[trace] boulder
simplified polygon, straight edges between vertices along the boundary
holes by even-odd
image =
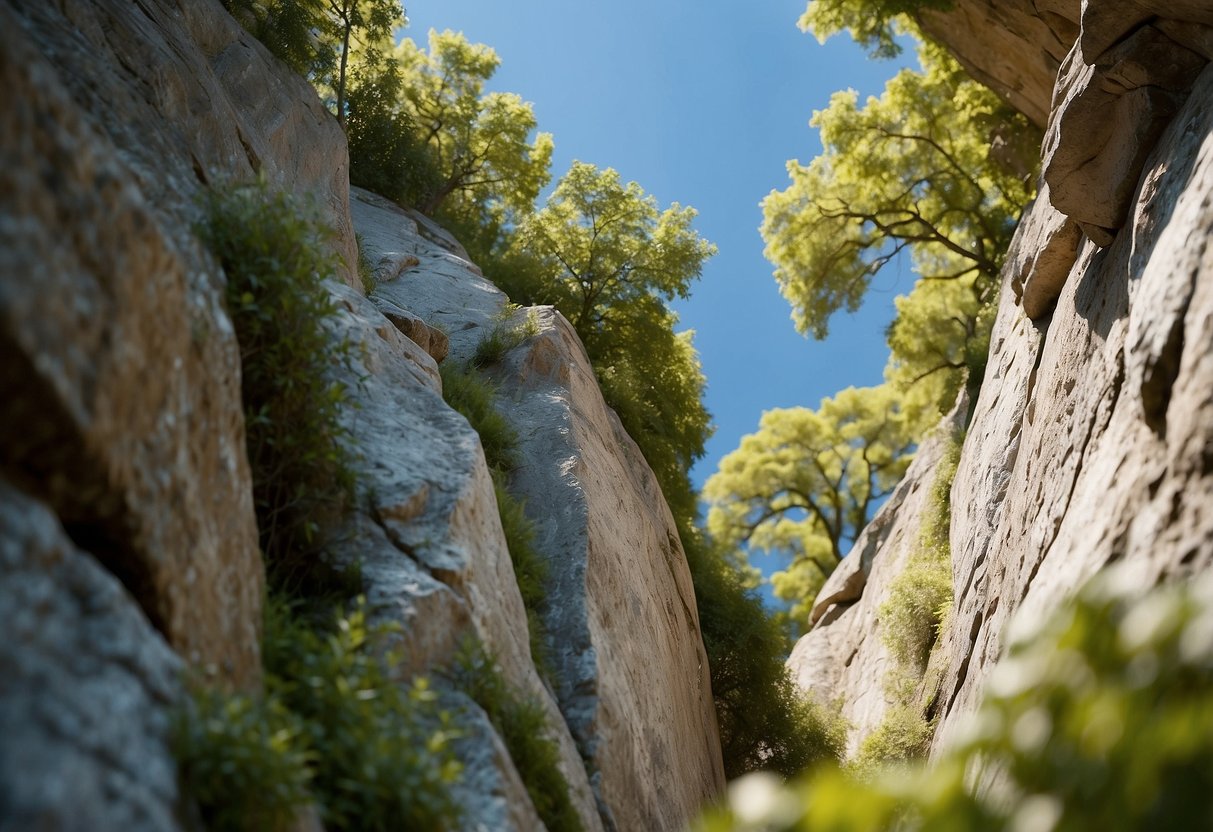
[[[170,748],[170,708],[180,700],[182,663],[147,620],[135,600],[109,572],[76,546],[50,508],[0,479],[0,611],[7,625],[0,647],[0,828],[16,830],[52,829],[67,832],[170,832],[186,829],[180,816],[176,763]]]
[[[1208,59],[1176,42],[1154,25],[1143,25],[1130,31],[1113,46],[1088,53],[1086,37],[1076,42],[1060,71],[1042,153],[1043,179],[1048,183],[1052,205],[1082,227],[1087,236],[1101,246],[1109,246],[1116,232],[1125,224],[1131,198],[1149,153],[1186,98],[1191,85]]]

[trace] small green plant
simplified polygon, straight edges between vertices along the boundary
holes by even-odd
[[[522,696],[506,682],[494,660],[477,644],[470,642],[463,646],[452,670],[453,682],[483,709],[501,737],[536,809],[546,828],[551,832],[580,832],[583,827],[570,799],[568,783],[559,767],[559,750],[557,744],[548,734],[546,712],[539,703]]]
[[[1055,830],[1059,832],[1206,829],[1213,823],[1213,578],[1208,576],[1142,593],[1140,575],[1115,568],[1096,579],[1047,619],[1016,620],[1008,653],[987,679],[985,699],[967,726],[959,726],[949,750],[933,765],[912,764],[858,778],[836,769],[823,769],[788,789],[758,782],[733,789],[731,808],[702,822],[698,829],[708,832],[873,832],[885,830]]]
[[[302,722],[276,698],[229,694],[201,685],[193,689],[191,698],[175,715],[173,748],[180,767],[183,791],[194,799],[205,823],[211,832],[282,832],[289,828],[298,811],[310,801],[312,755],[307,752]]]
[[[350,343],[332,336],[329,327],[339,310],[321,280],[335,273],[336,262],[330,234],[318,220],[287,194],[272,192],[263,179],[253,183],[211,192],[205,202],[206,216],[199,233],[223,267],[227,281],[226,301],[240,345],[246,440],[262,547],[270,580],[279,586],[306,583],[322,563],[323,531],[332,526],[352,500],[355,482],[348,446],[349,434],[339,418],[347,399],[346,386],[333,378],[334,365],[352,359]]]
[[[526,515],[523,503],[506,490],[506,476],[516,463],[518,435],[494,406],[496,391],[492,384],[467,365],[445,363],[440,366],[444,398],[451,407],[464,416],[479,435],[494,484],[499,514],[517,582],[527,613],[532,656],[538,670],[546,679],[552,676],[551,661],[541,612],[546,596],[547,565],[535,546],[535,527]]]
[[[449,361],[440,365],[444,399],[454,409],[465,417],[471,426],[478,433],[490,469],[507,472],[516,465],[517,434],[494,406],[496,391],[493,385],[468,366]]]
[[[369,627],[362,603],[319,628],[302,621],[284,601],[269,605],[264,654],[270,689],[298,718],[313,761],[313,789],[327,830],[458,829],[459,811],[448,788],[461,774],[450,743],[456,734],[449,715],[439,709],[436,695],[423,677],[404,687],[389,677],[376,645],[386,631]]]
[[[511,324],[510,319],[520,310],[515,304],[507,304],[497,315],[496,323],[478,344],[470,363],[473,368],[483,368],[500,362],[506,353],[538,334],[539,330],[538,321],[533,311],[528,313],[523,322],[519,324]]]
[[[952,601],[952,577],[949,535],[951,510],[950,491],[959,461],[962,440],[952,436],[945,447],[929,492],[916,546],[902,572],[893,579],[886,599],[880,608],[881,637],[892,658],[884,682],[885,692],[892,702],[881,724],[863,742],[849,765],[858,773],[870,772],[880,765],[897,760],[906,760],[926,754],[934,727],[925,716],[918,695],[924,673],[928,668],[931,651],[939,638]]]

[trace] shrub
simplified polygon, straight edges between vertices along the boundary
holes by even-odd
[[[279,586],[305,582],[317,567],[325,530],[338,518],[353,497],[355,481],[346,444],[349,437],[339,418],[348,393],[344,385],[333,379],[333,364],[351,359],[350,344],[331,335],[329,329],[338,309],[321,280],[334,273],[336,262],[329,234],[319,221],[287,194],[271,192],[264,180],[211,193],[205,202],[206,218],[199,232],[223,267],[227,280],[227,304],[240,346],[247,449],[253,480],[253,494],[268,574]]]
[[[490,331],[478,344],[470,363],[473,368],[483,368],[500,362],[506,353],[537,334],[539,329],[537,320],[532,312],[527,315],[525,321],[520,324],[512,324],[508,321],[519,309],[510,303],[499,313],[497,321]]]
[[[270,689],[301,721],[303,736],[312,752],[314,792],[327,830],[457,829],[460,813],[448,789],[461,770],[449,743],[453,736],[449,716],[438,709],[436,696],[423,678],[404,688],[389,678],[374,648],[385,631],[369,628],[361,604],[345,615],[338,615],[327,629],[316,629],[297,619],[283,602],[269,605],[264,653]]]
[[[496,409],[494,405],[496,391],[492,384],[469,367],[448,361],[440,365],[444,398],[451,407],[465,417],[471,426],[478,433],[490,469],[506,472],[516,465],[517,434],[502,415]]]
[[[1213,821],[1213,578],[1206,574],[1193,584],[1164,587],[1143,594],[1132,570],[1113,571],[1096,579],[1045,621],[1016,621],[1008,654],[987,680],[985,700],[965,730],[958,731],[952,749],[935,764],[882,773],[865,783],[835,771],[823,771],[790,790],[751,790],[748,801],[703,823],[704,830],[786,830],[842,832],[897,829],[964,830],[1049,829],[1070,832],[1092,829],[1123,830],[1208,828]],[[997,784],[974,795],[972,784]]]
[[[306,750],[302,722],[275,698],[260,698],[226,693],[200,686],[193,691],[191,700],[175,714],[173,748],[180,767],[183,791],[195,800],[208,830],[224,832],[279,832],[288,829],[300,808],[310,802],[311,756]]]
[[[705,650],[708,658],[726,776],[732,778],[764,768],[790,777],[819,762],[837,759],[844,750],[847,728],[839,713],[801,696],[783,663],[790,648],[786,629],[763,608],[762,600],[737,570],[694,529],[685,529],[682,535],[695,588]]]
[[[583,828],[569,796],[569,786],[559,767],[559,750],[555,740],[548,736],[546,712],[540,703],[523,697],[506,682],[494,660],[477,645],[469,644],[462,649],[453,669],[454,683],[482,708],[500,735],[539,815],[549,832],[580,832]]]

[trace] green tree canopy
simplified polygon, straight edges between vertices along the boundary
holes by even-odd
[[[439,175],[436,187],[419,208],[429,214],[442,207],[449,213],[470,213],[479,217],[482,212],[506,211],[518,214],[529,213],[541,189],[549,182],[553,143],[550,133],[540,133],[531,140],[536,124],[532,106],[513,93],[484,93],[484,87],[501,62],[494,50],[483,44],[471,44],[462,33],[429,31],[428,52],[407,38],[394,51],[404,76],[404,107],[437,160]]]
[[[692,229],[695,210],[675,204],[664,210],[634,182],[624,184],[616,171],[575,161],[544,207],[519,224],[514,246],[525,262],[511,291],[531,302],[552,303],[569,319],[586,347],[607,398],[653,468],[676,515],[687,519],[695,516],[695,499],[686,474],[710,435],[710,417],[701,401],[705,382],[690,332],[676,333],[677,317],[666,304],[675,298],[685,298],[715,248]]]
[[[814,114],[811,124],[820,130],[825,152],[807,165],[789,161],[790,186],[765,198],[762,232],[782,292],[792,305],[796,328],[819,338],[826,337],[830,315],[841,309],[857,310],[875,274],[904,250],[910,250],[916,271],[926,280],[956,280],[976,275],[983,281],[980,292],[994,282],[1018,215],[1031,196],[1031,186],[1017,173],[1004,170],[989,159],[990,131],[1010,120],[1029,133],[1034,129],[1020,116],[1011,112],[987,89],[973,81],[940,49],[926,44],[920,52],[923,71],[903,70],[889,82],[881,98],[869,98],[862,108],[854,91],[835,93],[828,108]]]
[[[949,9],[953,4],[953,0],[810,0],[799,21],[800,28],[813,34],[821,42],[842,31],[848,31],[856,42],[868,48],[875,57],[893,57],[901,53],[901,48],[895,39],[898,35],[916,31],[909,17],[920,9]]]
[[[795,408],[769,410],[763,416],[757,433],[744,437],[739,448],[725,457],[703,491],[710,504],[707,523],[709,531],[721,545],[781,552],[792,558],[788,569],[771,577],[777,596],[794,602],[793,619],[804,620],[817,592],[884,497],[893,490],[908,466],[914,439],[891,387],[884,385],[870,388],[849,388],[823,401],[819,409]]]

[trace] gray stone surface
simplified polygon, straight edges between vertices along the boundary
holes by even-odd
[[[6,624],[0,655],[0,829],[75,832],[169,832],[183,828],[178,819],[177,770],[169,747],[170,709],[180,695],[179,674],[183,666],[122,586],[87,553],[78,549],[48,508],[0,479],[0,613]]]
[[[1005,624],[1018,609],[1028,616],[1043,615],[1105,565],[1117,560],[1131,565],[1144,585],[1209,569],[1213,564],[1213,399],[1213,262],[1207,242],[1213,234],[1213,70],[1206,69],[1184,107],[1152,152],[1133,196],[1127,225],[1112,246],[1102,251],[1085,242],[1050,319],[1042,328],[1027,320],[1005,293],[994,332],[988,374],[966,441],[953,492],[952,540],[957,604],[949,639],[936,746],[944,745],[959,716],[975,708],[984,678],[1003,649]]]
[[[722,786],[719,741],[690,577],[669,512],[648,466],[603,400],[585,353],[569,325],[550,308],[522,310],[503,318],[506,298],[448,242],[409,213],[355,189],[351,205],[364,247],[375,263],[416,262],[393,279],[378,283],[370,299],[375,306],[401,308],[449,332],[451,361],[467,360],[483,337],[498,326],[514,327],[532,317],[539,333],[511,351],[491,375],[500,386],[501,411],[519,432],[521,463],[511,476],[510,490],[524,499],[539,531],[538,545],[550,564],[549,604],[544,611],[556,665],[555,694],[576,745],[562,746],[569,759],[587,758],[592,768],[595,793],[605,826],[620,829],[680,829]],[[425,532],[428,515],[410,507],[435,505],[437,497],[413,498],[407,489],[391,486],[396,515],[410,517],[396,532],[437,577],[417,539],[440,540],[441,536]],[[524,643],[499,647],[517,658],[513,679],[530,667]],[[485,587],[513,587],[508,575],[479,575]],[[434,465],[459,466],[451,449],[434,451]],[[483,601],[468,604],[470,616],[483,615]],[[525,639],[526,627],[513,622],[512,637]],[[395,415],[408,406],[402,402],[389,411]],[[418,463],[400,470],[428,470]],[[467,535],[482,541],[483,531]]]
[[[354,407],[346,411],[360,461],[359,482],[367,492],[336,545],[342,559],[359,563],[363,585],[374,619],[401,626],[393,645],[403,657],[397,672],[403,677],[444,670],[466,638],[477,638],[499,662],[504,677],[516,691],[544,705],[552,737],[560,748],[560,767],[570,785],[570,796],[588,831],[602,828],[584,764],[554,698],[536,672],[530,650],[526,616],[500,522],[493,487],[478,437],[463,417],[444,404],[435,359],[408,338],[356,290],[332,282],[332,290],[344,309],[339,329],[355,345],[358,359],[349,376]],[[478,727],[478,741],[460,744],[468,782],[485,786],[460,790],[468,829],[532,830],[533,807],[513,765],[485,724]],[[444,282],[454,274],[445,250],[419,236],[400,209],[379,206],[357,216],[365,248],[381,259],[389,247],[404,244],[416,251],[423,265],[415,272],[418,280],[431,276]],[[483,294],[498,304],[505,300],[489,286]],[[430,276],[425,263],[438,262],[443,273]],[[483,280],[465,271],[466,279]]]
[[[812,629],[799,639],[786,664],[799,690],[825,704],[842,703],[842,716],[850,723],[846,753],[852,756],[864,739],[880,725],[891,703],[882,684],[892,660],[883,642],[879,608],[887,598],[893,580],[903,571],[918,543],[922,520],[937,469],[948,443],[959,432],[968,402],[962,403],[921,446],[904,477],[824,585],[811,612]]]

